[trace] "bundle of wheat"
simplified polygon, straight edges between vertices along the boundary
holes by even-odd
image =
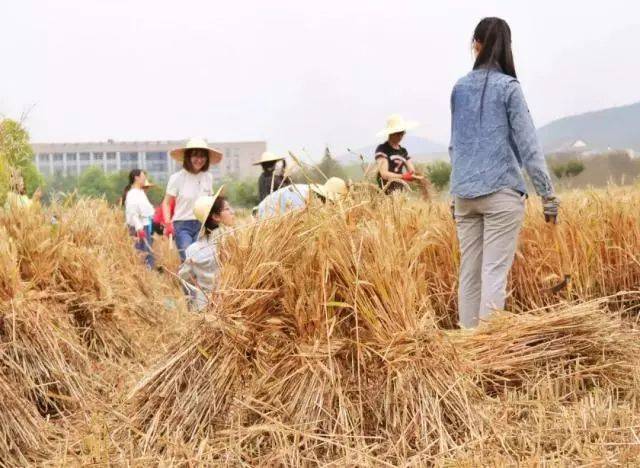
[[[519,387],[534,392],[540,381],[551,378],[559,395],[575,397],[577,393],[593,387],[610,387],[616,389],[631,389],[640,363],[640,343],[638,334],[619,319],[603,310],[605,299],[557,308],[536,310],[520,314],[496,313],[474,333],[460,335],[456,343],[465,354],[478,373],[481,385],[490,394],[497,394],[508,388]]]
[[[34,293],[5,302],[0,305],[0,370],[21,394],[29,399],[43,416],[56,416],[77,408],[83,403],[83,397],[89,384],[87,377],[90,370],[90,363],[85,349],[78,340],[75,330],[64,311],[58,306],[47,304],[41,295]]]
[[[37,206],[27,209],[7,211],[0,216],[0,222],[15,246],[21,279],[29,288],[43,292],[52,306],[63,304],[86,345],[93,354],[101,356],[130,358],[141,353],[131,336],[136,327],[159,324],[164,308],[163,299],[176,293],[156,274],[147,270],[135,253],[131,240],[124,229],[121,215],[103,202],[94,200],[81,200],[70,206],[55,205],[46,211]]]

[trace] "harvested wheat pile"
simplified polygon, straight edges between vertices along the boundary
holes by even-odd
[[[61,427],[91,411],[93,403],[113,393],[111,387],[120,381],[114,375],[127,375],[132,367],[143,363],[158,336],[167,339],[167,328],[175,325],[164,310],[164,299],[178,299],[180,292],[154,272],[149,272],[135,254],[132,243],[124,228],[120,214],[98,201],[80,201],[74,205],[43,208],[37,205],[28,208],[3,210],[0,214],[0,367],[0,380],[6,400],[0,408],[0,420],[5,443],[0,443],[0,465],[7,459],[24,465],[27,457],[47,457],[54,444],[49,440],[61,435],[46,419],[56,419]],[[146,336],[149,342],[140,342],[140,336]]]
[[[412,446],[433,452],[452,448],[476,423],[468,404],[477,394],[469,379],[459,377],[461,361],[435,326],[436,316],[429,312],[427,285],[413,281],[425,271],[415,260],[413,250],[395,249],[382,256],[384,248],[400,236],[414,237],[416,228],[372,221],[371,207],[357,203],[341,212],[312,209],[304,215],[293,214],[287,224],[269,223],[256,226],[225,244],[227,257],[217,298],[206,318],[189,340],[168,353],[171,357],[141,382],[134,392],[134,424],[145,433],[144,445],[155,449],[164,442],[192,442],[205,438],[214,439],[221,429],[246,434],[241,445],[250,453],[278,449],[283,440],[298,436],[300,451],[310,456],[322,451],[329,458],[337,457],[391,434],[402,435],[407,447],[397,447],[400,452]]]

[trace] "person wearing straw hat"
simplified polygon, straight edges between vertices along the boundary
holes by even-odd
[[[4,209],[9,209],[10,207],[25,208],[32,206],[33,201],[39,201],[42,194],[39,186],[34,193],[32,199],[28,197],[24,178],[18,169],[12,169],[10,175],[10,186],[6,198]]]
[[[252,165],[260,165],[263,171],[259,177],[258,181],[259,201],[260,202],[266,198],[272,192],[281,188],[286,185],[290,184],[290,180],[284,176],[284,172],[286,168],[286,159],[282,157],[269,152],[264,152],[261,157],[260,160]],[[275,172],[276,165],[278,161],[282,161],[282,167],[280,173]]]
[[[417,123],[404,120],[400,115],[394,114],[388,117],[386,127],[378,133],[378,137],[385,137],[386,141],[378,146],[375,153],[375,158],[378,170],[377,179],[378,185],[388,194],[405,188],[407,182],[411,182],[420,178],[420,176],[415,175],[415,168],[406,149],[400,145],[401,142],[406,132],[417,127]]]
[[[332,202],[336,202],[347,195],[348,191],[348,187],[344,180],[336,177],[331,177],[323,184],[295,184],[284,187],[268,195],[258,206],[256,215],[258,219],[263,219],[306,207],[312,195],[314,195],[324,202],[328,200]]]
[[[193,211],[195,202],[199,197],[212,195],[213,177],[209,170],[210,164],[218,164],[222,159],[222,152],[209,146],[205,139],[197,138],[191,138],[185,146],[170,151],[170,155],[173,159],[182,164],[182,169],[170,176],[167,186],[166,194],[162,203],[165,222],[164,233],[168,236],[173,235],[181,260],[184,261],[186,249],[197,240],[202,225],[195,217]],[[175,200],[175,209],[173,215],[170,208],[172,200]]]
[[[212,196],[204,196],[197,199],[194,205],[194,215],[202,225],[200,238],[186,249],[186,257],[177,274],[185,283],[190,295],[191,307],[197,311],[201,311],[207,306],[209,297],[215,288],[219,269],[217,249],[217,231],[221,226],[232,227],[235,222],[234,211],[228,202],[222,194],[223,186]]]
[[[129,182],[124,190],[122,199],[124,200],[126,225],[128,226],[130,235],[136,239],[135,248],[145,254],[145,262],[148,268],[153,268],[155,263],[154,257],[151,248],[153,242],[152,233],[152,224],[151,219],[154,213],[154,209],[148,199],[144,189],[149,183],[144,172],[139,169],[132,169],[129,174]]]

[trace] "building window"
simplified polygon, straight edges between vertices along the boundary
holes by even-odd
[[[73,162],[77,161],[77,153],[67,153],[67,162]]]
[[[120,152],[121,169],[128,171],[134,169],[139,168],[138,156],[138,152]]]
[[[101,163],[104,159],[104,153],[93,153],[93,157],[94,161],[98,163],[99,162]]]
[[[82,172],[92,165],[91,156],[89,152],[83,152],[79,153],[79,160],[78,167],[80,171],[81,172]]]
[[[153,172],[165,172],[168,170],[167,159],[167,152],[147,152],[145,156],[146,162],[145,166],[148,171]]]
[[[106,155],[106,171],[111,172],[117,171],[118,167],[117,160],[117,156],[115,152],[107,152]]]
[[[59,164],[63,164],[64,160],[63,155],[62,153],[54,153],[53,155],[53,159],[54,165]]]
[[[47,164],[49,160],[49,154],[38,154],[38,162],[41,164]]]

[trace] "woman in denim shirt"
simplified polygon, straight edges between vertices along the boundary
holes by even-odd
[[[459,288],[459,321],[462,328],[473,328],[493,311],[504,308],[507,280],[514,258],[519,232],[523,222],[527,190],[521,168],[526,170],[538,195],[543,198],[544,215],[547,221],[555,222],[558,211],[558,202],[555,196],[541,146],[520,85],[517,80],[511,48],[511,32],[507,22],[498,18],[485,18],[476,27],[473,38],[473,46],[476,58],[473,70],[455,84],[451,98],[452,126],[451,144],[449,149],[452,166],[451,191],[454,201],[454,212],[461,253]]]

